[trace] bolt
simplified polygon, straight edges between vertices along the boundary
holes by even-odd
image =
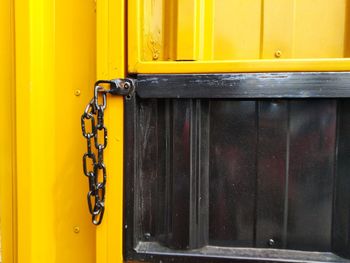
[[[80,228],[77,226],[76,225],[73,229],[74,233],[78,234],[80,232]]]
[[[153,56],[153,60],[157,60],[159,57],[158,53],[154,53]]]
[[[268,241],[268,245],[271,247],[275,246],[275,242],[274,239],[269,239]]]
[[[146,240],[150,240],[151,236],[151,234],[150,233],[146,233],[145,232],[144,237]]]
[[[275,51],[275,56],[276,58],[280,58],[282,56],[282,52],[280,50],[276,50],[278,51]]]
[[[75,90],[75,93],[74,91],[75,96],[80,96],[81,92],[80,90]]]
[[[130,86],[128,82],[125,82],[123,86],[124,86],[124,89],[129,89]]]

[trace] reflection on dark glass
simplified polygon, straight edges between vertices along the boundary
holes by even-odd
[[[156,123],[157,105],[155,100],[152,100],[145,103],[141,104],[138,113],[140,125],[138,130],[139,134],[139,157],[138,163],[140,178],[139,184],[140,186],[139,191],[143,201],[139,203],[140,206],[138,210],[140,214],[140,219],[142,223],[142,232],[147,233],[155,233],[155,224],[156,224],[154,216],[157,208],[157,183],[158,178],[156,173],[157,167],[157,163],[152,160],[157,160],[157,128]]]
[[[318,251],[326,251],[330,249],[331,243],[331,234],[332,214],[334,167],[334,163],[336,127],[336,101],[295,101],[291,103],[290,114],[290,161],[289,182],[288,241],[288,248],[295,249],[314,249]]]
[[[257,140],[257,133],[256,102],[250,101],[223,101],[211,101],[210,124],[210,179],[209,183],[210,191],[210,243],[224,245],[252,246],[253,242],[255,198],[256,164],[255,156]]]
[[[256,199],[257,203],[256,234],[256,247],[262,247],[281,248],[285,247],[284,240],[285,214],[286,176],[287,168],[286,162],[287,156],[288,110],[288,101],[275,100],[277,101],[263,101],[259,102],[259,123],[258,127],[259,131],[258,143],[257,160],[258,164],[257,169],[257,194]]]
[[[350,104],[348,100],[340,100],[338,108],[338,141],[336,149],[337,149],[337,159],[335,190],[335,196],[333,220],[333,238],[332,249],[337,253],[350,259],[350,217],[350,178],[349,174],[350,154]]]
[[[136,143],[137,159],[135,199],[138,238],[144,241],[157,241],[165,246],[177,249],[199,248],[207,245],[270,248],[281,248],[316,251],[331,251],[332,239],[334,245],[344,252],[349,246],[348,238],[344,233],[348,233],[350,213],[344,212],[344,207],[349,204],[341,201],[349,198],[347,169],[350,152],[348,148],[348,123],[350,110],[345,101],[338,107],[339,100],[211,100],[143,100],[138,105],[136,131]],[[340,115],[342,131],[337,133],[337,115]],[[337,153],[337,140],[340,145]],[[336,199],[333,206],[333,195]]]

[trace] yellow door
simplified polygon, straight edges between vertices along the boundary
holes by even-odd
[[[340,71],[349,70],[349,2],[345,0],[322,0],[312,1],[290,0],[283,1],[275,0],[210,0],[166,1],[130,0],[128,4],[128,71],[134,73],[180,73],[231,72],[310,71]]]
[[[109,20],[118,9],[115,4],[122,8],[120,1],[110,0],[108,4],[98,5],[97,12],[99,21],[97,43],[101,43],[100,51],[98,67],[103,66],[104,71],[100,71],[98,78],[107,79],[137,74],[213,73],[266,72],[295,72],[350,71],[349,44],[350,37],[349,30],[349,0],[335,0],[304,1],[292,0],[285,1],[273,0],[251,0],[247,1],[235,0],[191,0],[187,1],[141,0],[126,0],[127,10],[126,32],[121,34],[124,28],[121,12],[117,20]],[[108,183],[107,189],[106,213],[104,222],[97,230],[97,244],[98,262],[112,262],[117,259],[122,260],[121,250],[122,244],[121,228],[123,215],[121,210],[122,190],[122,178],[117,176],[118,183],[113,175],[122,173],[122,158],[115,163],[108,161],[112,182]],[[118,122],[113,122],[117,116],[110,107],[108,124],[116,135],[122,126],[122,115],[118,115]],[[114,52],[122,50],[120,46],[125,41],[127,48],[127,57],[118,61],[124,60],[127,68],[119,71],[124,66],[114,62],[117,57]],[[112,157],[109,153],[120,147],[114,156],[121,157],[122,143],[114,146],[109,145],[108,160]],[[107,60],[112,58],[111,67],[108,72]],[[112,103],[122,101],[117,98],[109,98]]]
[[[99,227],[92,226],[86,206],[87,181],[82,172],[81,157],[86,147],[80,128],[80,115],[92,95],[93,83],[98,79],[124,78],[131,74],[152,73],[201,73],[303,71],[350,71],[350,4],[348,0],[321,0],[313,1],[291,0],[173,0],[92,0],[86,1],[4,0],[0,10],[1,30],[1,73],[3,84],[0,89],[3,99],[0,112],[2,120],[0,158],[0,200],[2,248],[2,258],[3,262],[35,263],[72,262],[111,263],[123,261],[123,192],[130,189],[123,189],[123,148],[124,144],[123,123],[123,98],[109,96],[105,119],[109,135],[109,142],[105,157],[108,174],[104,220]]]
[[[312,1],[290,0],[286,1],[270,0],[251,0],[247,1],[235,0],[185,0],[170,1],[156,0],[128,0],[127,5],[127,44],[126,73],[120,74],[101,75],[100,78],[113,78],[130,74],[177,73],[222,73],[245,72],[277,72],[298,71],[302,72],[337,71],[350,71],[349,44],[350,39],[349,28],[349,0],[324,0]],[[122,257],[121,233],[112,236],[107,233],[116,233],[121,230],[122,212],[119,207],[122,197],[121,192],[117,193],[114,189],[121,190],[121,177],[118,176],[119,183],[115,181],[107,186],[109,194],[115,197],[107,196],[106,207],[107,213],[105,221],[98,230],[98,262],[113,262],[114,259]],[[105,25],[97,30],[104,33],[110,44],[108,48],[116,47],[120,42],[115,37],[122,39],[122,35],[118,35],[116,30],[123,31],[122,22],[118,24],[108,23],[106,18],[111,17],[111,9],[104,5],[97,14]],[[123,171],[115,166],[115,173],[121,175]],[[117,146],[109,146],[109,151],[114,151]],[[114,228],[117,224],[110,224],[111,221],[118,222],[118,228]],[[117,125],[110,118],[109,125]],[[106,40],[97,39],[107,46]],[[110,0],[110,5],[114,6],[116,1]],[[110,98],[111,101],[118,101],[118,98]],[[107,48],[97,48],[101,52]],[[110,53],[117,51],[109,49]],[[120,128],[123,124],[118,121]],[[112,60],[111,65],[117,60]],[[121,120],[123,115],[118,115]],[[118,244],[118,250],[114,244]],[[123,166],[121,161],[119,167]]]

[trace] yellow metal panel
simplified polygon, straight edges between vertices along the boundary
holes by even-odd
[[[345,35],[346,15],[346,5],[349,5],[349,1],[345,0],[315,0],[311,1],[295,0],[295,47],[294,58],[340,58],[344,56],[345,38],[349,39],[350,35]]]
[[[55,244],[54,197],[55,165],[54,146],[55,142],[54,111],[54,89],[47,89],[45,83],[54,83],[53,36],[53,9],[52,2],[34,1],[16,1],[16,39],[16,90],[17,106],[16,110],[17,116],[17,162],[18,212],[18,262],[53,262],[56,256]],[[45,240],[44,244],[41,240]]]
[[[154,60],[163,59],[164,55],[163,48],[162,50],[161,44],[164,43],[164,39],[165,30],[163,30],[163,15],[152,15],[149,20],[145,20],[144,27],[144,41],[143,50],[142,55],[143,53],[143,59],[148,60]],[[143,7],[143,13],[150,13],[157,12],[160,10],[164,11],[163,4],[163,0],[155,0],[151,1],[145,1]],[[169,1],[173,3],[175,1]],[[175,10],[172,7],[171,10]]]
[[[140,18],[142,22],[143,31],[141,53],[142,59],[146,61],[153,60],[180,60],[178,61],[203,59],[205,57],[211,57],[212,49],[212,43],[213,39],[210,33],[212,26],[212,12],[213,14],[212,4],[213,0],[172,0],[168,1],[160,0],[154,0],[150,1],[142,1],[140,4],[141,13]],[[149,17],[147,14],[151,14]]]
[[[78,1],[15,0],[16,34],[16,94],[17,168],[18,234],[18,263],[95,262],[95,228],[91,225],[85,203],[87,182],[81,171],[81,155],[86,147],[80,133],[79,119],[86,102],[91,96],[91,86],[95,79],[95,1]]]
[[[10,0],[3,0],[0,10],[0,39],[0,78],[3,84],[0,88],[1,95],[0,110],[0,119],[2,124],[0,132],[0,229],[2,256],[1,254],[2,262],[16,262],[16,234],[15,230],[16,220],[16,209],[15,205],[16,201],[15,196],[16,191],[15,186],[15,83],[14,60],[14,17],[13,2]]]
[[[212,60],[214,56],[213,52],[214,46],[214,39],[215,39],[213,35],[214,33],[214,10],[215,12],[214,4],[214,0],[202,0],[204,1],[200,1],[200,7],[201,7],[199,11],[200,15],[199,19],[200,19],[201,30],[199,32],[199,37],[200,41],[199,46],[200,50],[199,51],[199,55],[202,60]]]
[[[279,59],[288,58],[293,58],[293,50],[294,16],[294,10],[295,0],[264,0],[263,3],[262,34],[261,45],[261,58],[266,59],[281,58]]]
[[[176,14],[177,18],[176,33],[176,60],[197,60],[198,56],[197,54],[199,50],[198,51],[197,44],[198,39],[197,36],[197,32],[196,32],[198,28],[197,23],[197,13],[198,5],[197,0],[177,0],[177,10]]]
[[[350,1],[347,1],[346,4],[345,17],[346,15],[345,26],[345,35],[344,46],[345,48],[344,53],[344,57],[350,57]]]
[[[105,200],[106,210],[102,224],[97,229],[97,263],[114,263],[123,261],[122,250],[123,224],[123,98],[110,96],[109,95],[107,109],[105,113],[106,118],[105,123],[108,128],[108,146],[105,153],[105,161],[107,169],[107,179],[106,202]],[[99,0],[97,3],[97,79],[111,79],[121,77],[125,77],[125,53],[124,40],[125,28],[125,8],[123,0]]]
[[[214,11],[214,60],[245,59],[258,59],[260,55],[261,19],[262,5],[261,0],[247,0],[243,1],[239,0],[215,0]]]
[[[80,133],[80,117],[87,103],[92,95],[92,86],[96,78],[96,5],[94,0],[60,0],[55,2],[55,14],[54,70],[54,96],[55,150],[55,161],[54,202],[55,217],[54,215],[56,256],[55,262],[59,263],[63,262],[72,263],[80,262],[95,263],[96,229],[91,223],[91,217],[87,210],[86,196],[87,192],[87,179],[82,172],[81,156],[86,149],[86,144]],[[45,89],[50,89],[50,85],[44,83]],[[76,228],[80,228],[78,234]]]
[[[128,18],[127,17],[128,33],[127,31],[128,39],[127,43],[128,45],[128,57],[127,55],[128,71],[131,72],[138,72],[135,69],[140,61],[145,61],[141,55],[141,51],[143,47],[141,44],[141,34],[143,33],[140,29],[140,27],[143,23],[143,13],[141,9],[141,0],[133,0],[127,2]],[[166,38],[167,40],[164,44],[167,48],[169,54],[173,48],[174,39],[173,38],[173,34],[167,30],[168,37]],[[169,23],[173,23],[173,20],[165,20]]]
[[[176,27],[177,21],[177,2],[174,0],[165,1],[163,0],[159,0],[159,2],[163,3],[162,13],[165,12],[165,14],[158,16],[163,22],[156,27],[160,29],[160,34],[164,33],[163,39],[159,40],[162,41],[157,43],[157,49],[159,49],[160,56],[159,56],[158,60],[173,60],[176,58],[176,54],[177,38],[175,30],[172,29]],[[130,24],[133,24],[129,18],[128,23],[128,29],[130,29],[127,34],[133,33],[133,35],[135,31],[130,28]],[[146,22],[148,12],[144,9],[143,12],[142,20]],[[132,6],[134,4],[128,1],[128,6]],[[128,36],[128,46],[130,46],[129,35]],[[144,4],[150,3],[150,1],[145,1]],[[159,7],[156,11],[155,9],[154,12],[159,12]],[[152,58],[157,59],[154,55]],[[167,16],[167,19],[162,18]]]
[[[348,0],[319,0],[315,1],[293,0],[229,0],[187,1],[184,5],[181,1],[129,0],[128,41],[128,71],[134,73],[152,73],[193,72],[241,72],[274,71],[350,71],[349,56],[350,50],[349,46],[350,37],[349,30],[350,4]],[[156,46],[161,55],[156,59],[152,56],[140,56],[140,50],[149,49],[149,35],[144,33],[151,33],[153,40],[159,35]],[[176,60],[198,60],[193,62],[176,61]],[[186,55],[177,57],[176,52]],[[141,8],[146,5],[153,8]]]

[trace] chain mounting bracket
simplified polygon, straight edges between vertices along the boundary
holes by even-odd
[[[104,123],[104,115],[107,105],[107,94],[123,96],[127,99],[130,99],[134,94],[135,83],[133,79],[126,79],[99,80],[95,83],[93,97],[86,107],[81,117],[81,127],[83,136],[87,142],[87,152],[84,153],[82,161],[83,161],[83,173],[88,177],[89,189],[87,196],[87,200],[89,211],[92,216],[92,220],[93,224],[98,225],[102,222],[105,208],[105,198],[107,178],[107,170],[104,161],[104,151],[107,146],[108,137],[107,128]]]
[[[95,87],[100,86],[105,84],[110,85],[109,90],[105,90],[105,92],[114,95],[127,96],[131,97],[134,93],[135,82],[133,79],[129,78],[124,79],[118,78],[120,79],[106,80],[100,80],[96,81],[95,86]]]

